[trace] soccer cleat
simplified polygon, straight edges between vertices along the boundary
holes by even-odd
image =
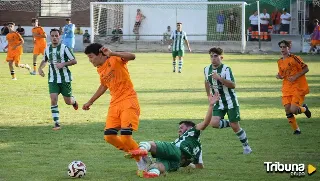
[[[250,146],[246,146],[245,148],[244,146],[243,154],[250,154],[252,152],[252,148],[251,150]]]
[[[138,149],[133,150],[128,153],[133,157],[136,156],[147,156],[148,155],[148,151],[147,150],[138,148]]]
[[[61,129],[60,124],[56,123],[55,124],[55,125],[52,129],[56,131],[56,130],[60,130]]]
[[[159,177],[159,175],[155,173],[144,171],[143,172],[143,178],[154,178]]]
[[[306,111],[303,113],[305,114],[307,118],[311,118],[311,113],[307,105],[308,104],[304,104],[301,106],[306,108]]]
[[[30,72],[31,68],[28,64],[25,64],[25,68]]]
[[[176,71],[176,69],[173,69],[173,73],[177,72]]]
[[[296,130],[292,133],[295,135],[297,135],[301,134],[301,131],[300,130]]]
[[[17,78],[15,77],[13,78],[11,79],[13,80],[17,80]]]
[[[36,71],[32,71],[31,73],[30,71],[30,75],[36,75]]]
[[[179,70],[178,73],[181,73],[181,70]]]
[[[78,110],[78,104],[76,100],[75,103],[72,105],[75,110]]]

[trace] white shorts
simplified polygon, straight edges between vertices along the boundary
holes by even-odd
[[[217,32],[222,33],[224,30],[224,24],[217,24],[216,31]]]

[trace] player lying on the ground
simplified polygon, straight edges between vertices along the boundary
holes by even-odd
[[[219,100],[219,95],[220,94],[216,93],[209,98],[209,105],[208,110],[203,122],[196,124],[191,121],[183,121],[179,123],[179,137],[173,142],[154,141],[140,142],[138,149],[130,151],[129,153],[132,157],[136,156],[140,156],[147,157],[149,151],[155,159],[156,157],[156,162],[152,164],[142,172],[138,174],[141,177],[147,178],[151,178],[158,177],[162,173],[169,171],[177,171],[181,167],[186,167],[191,163],[195,164],[196,168],[203,168],[201,158],[201,154],[200,131],[205,129],[209,124],[212,116],[212,112],[214,104]]]

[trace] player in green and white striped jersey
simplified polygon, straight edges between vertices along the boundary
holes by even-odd
[[[58,101],[58,95],[61,93],[63,96],[65,103],[72,106],[76,111],[78,108],[78,104],[72,95],[72,89],[71,85],[72,77],[71,72],[68,67],[73,65],[77,63],[73,54],[71,50],[65,45],[60,43],[60,35],[58,29],[51,29],[50,34],[51,41],[51,45],[46,48],[44,56],[40,66],[38,70],[39,74],[43,77],[45,76],[43,69],[49,62],[48,82],[51,101],[51,110],[53,119],[55,123],[53,130],[57,130],[61,129],[59,119],[59,111],[57,103]]]
[[[158,177],[162,173],[169,171],[177,171],[181,167],[191,166],[193,168],[203,168],[202,153],[202,148],[200,140],[200,135],[201,131],[205,129],[209,124],[211,120],[213,108],[215,103],[219,100],[219,94],[215,93],[209,97],[209,106],[206,115],[204,119],[201,123],[196,124],[191,121],[181,121],[179,124],[179,137],[173,142],[156,141],[142,142],[139,143],[139,149],[134,150],[130,151],[131,156],[139,156],[146,157],[149,151],[155,159],[157,157],[156,162],[147,167],[143,173],[137,174],[141,177],[147,178],[151,178]]]
[[[215,128],[223,128],[231,126],[233,130],[236,134],[240,140],[243,146],[244,151],[242,152],[245,154],[250,154],[252,151],[248,143],[248,140],[245,131],[241,128],[239,123],[240,119],[240,115],[238,99],[234,89],[236,85],[232,72],[231,68],[221,62],[223,51],[221,48],[211,48],[209,51],[211,61],[211,65],[204,67],[205,85],[206,90],[208,97],[213,92],[218,92],[220,95],[220,99],[218,103],[214,107],[210,124],[212,126]],[[228,116],[229,120],[223,119],[226,113]]]
[[[179,59],[178,71],[180,74],[182,70],[184,51],[184,42],[186,43],[188,48],[189,52],[191,52],[191,50],[187,36],[185,31],[182,31],[182,24],[183,23],[179,22],[177,24],[177,30],[173,31],[170,37],[171,41],[171,45],[169,45],[169,49],[172,48],[173,66],[173,72],[177,71],[176,70],[176,58],[178,55]]]

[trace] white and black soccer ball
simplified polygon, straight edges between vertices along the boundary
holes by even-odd
[[[73,178],[80,178],[85,176],[86,174],[87,169],[86,168],[85,164],[81,161],[72,161],[68,166],[68,176],[72,177]]]

